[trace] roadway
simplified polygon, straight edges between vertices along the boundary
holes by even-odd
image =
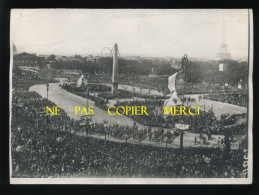
[[[68,92],[59,86],[60,83],[49,83],[49,91],[48,96],[49,100],[55,103],[56,105],[61,107],[67,114],[70,117],[77,120],[80,119],[81,114],[75,115],[75,106],[83,107],[87,107],[87,100],[84,98]],[[100,123],[106,121],[110,124],[127,125],[131,126],[135,123],[133,120],[125,116],[121,115],[109,115],[108,112],[94,105],[94,101],[88,100],[88,106],[93,106],[94,113],[92,116],[92,121]],[[212,104],[214,108],[213,108],[217,116],[222,113],[224,114],[227,113],[233,114],[236,113],[246,113],[247,109],[243,107],[237,106],[230,104],[208,100],[205,100],[206,104],[210,105]],[[46,84],[42,84],[40,85],[35,85],[30,88],[29,91],[34,91],[41,95],[42,97],[46,98],[47,96],[46,88]],[[188,133],[184,137],[184,143],[185,147],[188,146],[192,146],[194,141],[194,137],[198,137],[198,134]],[[210,141],[210,147],[216,147],[217,143],[216,139],[221,135],[215,135],[215,139]],[[179,147],[179,137],[177,137],[174,142],[174,145],[168,147]],[[200,101],[196,100],[196,102],[191,104],[193,104],[202,106],[204,104],[204,100]],[[144,144],[153,145],[153,144],[158,145],[162,145],[164,144],[152,143],[145,140]],[[139,128],[143,128],[144,126],[138,123],[136,123]],[[191,97],[198,98],[198,95],[191,95]],[[204,147],[202,144],[198,146]],[[119,140],[112,140],[115,141],[121,141]],[[153,130],[158,128],[152,128]],[[169,130],[168,128],[163,130]],[[111,101],[110,103],[109,107],[111,105]]]
[[[80,119],[80,111],[78,115],[75,115],[75,106],[79,106],[82,110],[83,107],[87,107],[87,100],[84,98],[68,92],[59,86],[60,83],[50,83],[49,86],[48,99],[56,104],[56,105],[61,107],[68,115],[70,117],[74,119]],[[135,123],[134,122],[133,120],[125,116],[121,115],[109,115],[108,112],[94,105],[94,101],[88,100],[88,106],[93,106],[94,113],[92,117],[93,122],[102,122],[106,121],[110,124],[128,125],[131,126]],[[46,98],[47,96],[46,88],[46,84],[42,84],[40,85],[35,85],[30,88],[29,91],[34,91],[41,95],[42,97]],[[138,124],[138,126],[143,126],[139,124]]]

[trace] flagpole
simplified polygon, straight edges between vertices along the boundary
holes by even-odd
[[[87,110],[88,108],[88,101],[89,95],[88,82],[86,86],[87,88]]]
[[[87,110],[88,108],[88,98],[89,92],[87,87],[87,89]]]
[[[188,58],[187,54],[184,54],[184,56],[182,58],[183,74],[184,75],[183,78],[183,107],[184,105],[185,99],[184,101],[185,95],[185,67],[188,62],[188,60],[187,56]]]
[[[184,71],[183,69],[184,72],[184,76],[183,87],[183,105],[184,107],[185,97],[185,62],[183,67]]]
[[[182,58],[183,74],[184,75],[183,78],[183,105],[184,107],[185,97],[185,67],[188,62],[187,54],[184,54],[184,56]],[[180,132],[180,149],[183,149],[183,131],[178,128]],[[183,121],[183,114],[182,116],[182,123]]]
[[[48,96],[49,86],[48,81],[46,85],[47,89],[46,87],[47,91],[47,99],[48,101]]]

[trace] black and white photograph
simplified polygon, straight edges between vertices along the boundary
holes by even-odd
[[[10,184],[252,184],[253,160],[253,85],[252,81],[253,65],[253,11],[249,9],[12,9],[10,16],[10,96],[9,104],[10,112],[9,146]]]

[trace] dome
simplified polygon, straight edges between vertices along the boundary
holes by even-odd
[[[17,52],[17,49],[14,43],[13,44],[13,52]]]

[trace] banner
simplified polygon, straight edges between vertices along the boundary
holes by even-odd
[[[172,107],[182,105],[182,102],[180,98],[178,97],[177,92],[179,90],[184,87],[183,86],[184,82],[183,81],[183,70],[178,71],[178,72],[173,74],[172,76],[168,77],[168,88],[171,94],[171,97],[164,102],[164,107],[166,107],[169,111],[170,107]]]
[[[182,101],[181,100],[178,96],[176,91],[174,91],[171,96],[170,99],[165,100],[164,105],[164,107],[166,107],[168,111],[170,108],[171,107],[182,105]]]
[[[220,63],[222,64],[219,64],[219,71],[224,71],[224,63]]]
[[[175,124],[175,128],[182,130],[186,130],[189,129],[189,125],[185,124]]]
[[[77,87],[81,87],[83,80],[84,75],[82,74],[77,83]]]
[[[170,91],[170,93],[171,93],[176,90],[175,86],[177,73],[174,74],[168,78],[168,87]]]

